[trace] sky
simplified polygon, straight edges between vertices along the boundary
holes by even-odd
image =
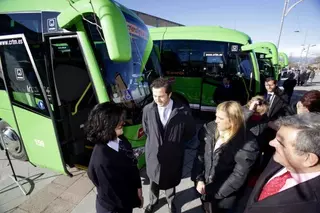
[[[120,3],[129,8],[189,26],[193,26],[197,25],[204,26],[214,26],[218,25],[227,28],[235,29],[243,32],[247,34],[252,38],[253,42],[259,42],[268,41],[276,44],[279,36],[281,19],[285,0],[191,0],[116,0]],[[290,56],[300,56],[303,44],[312,46],[309,51],[309,56],[320,56],[320,0],[304,0],[291,10],[285,18],[281,37],[279,50],[285,52]],[[289,7],[298,1],[299,0],[290,0]]]

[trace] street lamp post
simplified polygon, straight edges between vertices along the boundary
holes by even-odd
[[[306,41],[308,33],[308,30],[306,30],[306,31],[303,44],[302,47],[302,48],[299,59],[299,66],[301,63],[303,52],[306,50],[305,45],[306,47]],[[299,33],[301,31],[297,30],[293,32]]]
[[[309,44],[306,52],[305,62],[305,66],[309,65],[307,64],[308,62],[308,56],[310,48],[311,47],[313,47],[317,45],[315,44],[311,44],[313,45]]]
[[[285,0],[284,7],[281,19],[280,28],[279,36],[278,38],[277,47],[279,48],[281,36],[282,35],[282,31],[285,17],[286,17],[291,10],[297,5],[303,1],[305,0],[300,0],[293,4],[292,6],[288,8],[288,6],[290,2],[290,0]]]

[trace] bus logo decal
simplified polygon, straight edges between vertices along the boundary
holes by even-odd
[[[15,68],[15,72],[16,80],[20,81],[24,81],[25,79],[23,68]]]
[[[56,18],[49,18],[51,19],[47,19],[47,25],[48,31],[57,31],[57,22]]]
[[[45,147],[44,141],[36,139],[34,140],[36,144],[36,145],[41,147]]]
[[[232,45],[231,47],[231,51],[234,52],[238,52],[239,48],[238,49],[238,45]]]

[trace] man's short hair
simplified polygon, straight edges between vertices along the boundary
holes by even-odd
[[[290,127],[300,130],[297,135],[295,147],[297,152],[302,154],[305,153],[313,153],[317,155],[320,159],[320,114],[318,113],[303,113],[303,114],[291,116],[282,117],[276,121],[277,126],[279,127],[283,126]]]
[[[275,85],[276,83],[277,85],[277,80],[272,77],[269,77],[265,79],[265,82],[268,82],[273,81]]]
[[[158,89],[164,87],[167,94],[170,94],[172,91],[172,87],[168,80],[169,79],[161,78],[161,77],[153,81],[150,87],[152,88],[150,89],[154,88]]]

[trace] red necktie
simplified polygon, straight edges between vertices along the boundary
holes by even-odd
[[[265,185],[262,190],[258,200],[260,201],[260,200],[264,199],[269,196],[273,195],[279,192],[289,178],[292,178],[291,174],[288,171],[286,172],[280,176],[274,178],[266,184]]]

